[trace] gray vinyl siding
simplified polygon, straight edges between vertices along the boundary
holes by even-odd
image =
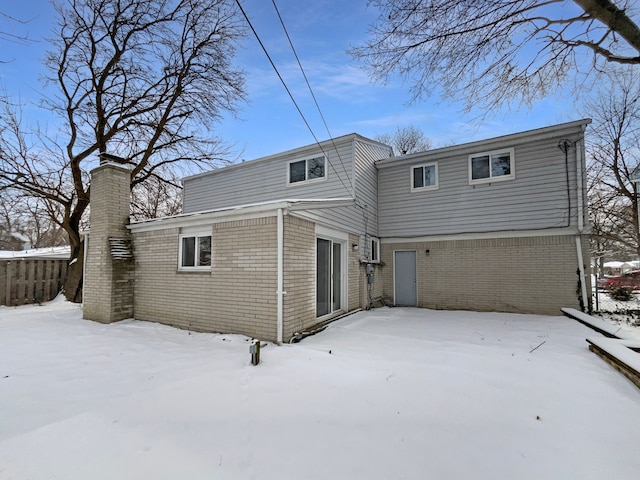
[[[343,198],[351,197],[353,162],[352,147],[350,143],[337,144],[339,155],[333,148],[325,151],[333,167],[326,163],[326,180],[288,185],[287,174],[289,162],[324,155],[319,148],[291,154],[286,154],[265,160],[256,160],[235,165],[190,178],[184,179],[184,214],[226,207],[250,204],[277,200],[292,199]]]
[[[310,199],[353,198],[356,183],[354,176],[356,145],[361,142],[356,135],[349,135],[331,142],[324,142],[321,149],[316,145],[273,156],[244,163],[188,178],[184,180],[184,213],[190,213],[204,211],[226,207],[289,199]],[[317,209],[296,213],[311,220],[342,231],[358,233],[364,232],[364,222],[362,212],[356,206],[325,209]],[[323,181],[307,182],[289,185],[287,174],[289,162],[323,155],[323,150],[329,161],[325,164],[327,179]],[[366,181],[372,184],[362,189],[365,200],[375,206],[375,190],[372,185],[375,180],[375,161],[386,156],[382,151],[382,146],[358,150],[358,169],[366,173]],[[369,222],[374,228],[377,224],[377,214],[374,209],[373,218]]]
[[[379,236],[378,225],[378,172],[375,165],[375,161],[389,157],[391,153],[391,148],[379,144],[361,141],[356,141],[355,146],[356,191],[357,199],[361,205],[366,206],[367,218],[366,233],[372,236]],[[361,227],[361,232],[365,231],[364,223]],[[365,222],[361,217],[360,222]]]
[[[576,176],[576,150],[572,146],[569,151],[569,188],[567,183],[564,153],[558,147],[559,138],[579,139],[580,134],[574,130],[572,137],[561,131],[556,138],[520,140],[512,144],[506,143],[482,146],[477,152],[460,149],[434,156],[427,151],[424,156],[412,156],[410,163],[404,162],[395,165],[388,163],[379,169],[379,201],[380,235],[384,237],[406,237],[411,236],[554,228],[576,224],[577,201]],[[469,185],[468,174],[468,154],[511,148],[515,148],[515,179],[474,185]],[[410,177],[411,167],[433,161],[438,161],[439,189],[430,191],[411,192]],[[571,212],[569,212],[568,190],[570,195]]]

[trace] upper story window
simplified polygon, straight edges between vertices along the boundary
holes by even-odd
[[[288,164],[288,184],[294,184],[302,182],[325,179],[326,177],[325,157],[322,156],[296,161],[293,161]]]
[[[469,184],[483,183],[506,180],[515,178],[514,149],[510,149],[474,154],[469,156]]]
[[[212,238],[210,233],[203,233],[201,234],[188,234],[180,236],[179,255],[179,270],[208,270],[211,266],[211,240]]]
[[[411,167],[411,191],[418,191],[438,189],[438,165],[436,161],[418,166]]]

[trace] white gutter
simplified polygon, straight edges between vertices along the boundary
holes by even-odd
[[[283,344],[283,296],[285,295],[283,283],[283,264],[284,236],[283,213],[283,209],[278,207],[277,214],[277,292],[277,344]]]
[[[83,290],[81,306],[84,307],[84,301],[85,297],[84,292],[87,290],[85,289],[86,283],[86,268],[87,264],[88,246],[89,234],[87,232],[80,234],[84,237],[83,242],[84,243],[83,250],[83,269],[82,274]]]
[[[128,229],[134,232],[140,232],[190,226],[207,226],[217,222],[242,219],[275,216],[277,209],[296,210],[311,210],[325,208],[351,206],[355,200],[351,198],[330,198],[328,199],[287,199],[253,204],[224,207],[218,209],[177,215],[169,217],[139,221],[127,225]]]

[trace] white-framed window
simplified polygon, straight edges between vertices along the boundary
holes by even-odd
[[[179,238],[179,258],[178,260],[179,270],[189,271],[194,270],[208,270],[211,268],[212,238],[211,233],[207,232],[192,234],[182,234]]]
[[[374,263],[380,262],[380,243],[379,239],[375,238],[371,238],[370,243],[370,261]]]
[[[316,157],[288,162],[288,172],[287,170],[288,184],[290,185],[313,181],[324,180],[326,179],[326,160],[324,156],[318,156]]]
[[[411,167],[411,191],[421,191],[438,189],[438,166],[437,162],[432,162],[421,165]]]
[[[506,149],[469,155],[469,183],[472,184],[493,182],[514,179],[515,177],[515,165],[514,148]]]

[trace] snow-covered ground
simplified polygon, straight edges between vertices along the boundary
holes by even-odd
[[[260,366],[250,366],[249,339],[233,335],[195,334],[151,323],[132,321],[103,325],[81,320],[79,307],[57,300],[44,306],[0,307],[0,480],[44,479],[386,479],[637,479],[640,468],[636,437],[640,420],[640,390],[587,349],[585,338],[597,334],[569,318],[521,315],[386,308],[352,315],[332,324],[327,330],[296,345],[264,346]]]

